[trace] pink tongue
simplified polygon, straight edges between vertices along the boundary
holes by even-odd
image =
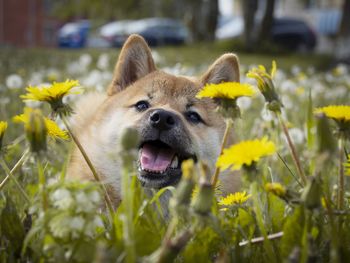
[[[161,172],[167,169],[168,166],[170,165],[175,153],[172,149],[166,148],[161,148],[150,144],[146,144],[142,147],[140,160],[142,168],[150,171]]]

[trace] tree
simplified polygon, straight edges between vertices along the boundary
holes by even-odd
[[[274,14],[275,0],[266,0],[265,12],[264,13],[263,20],[262,20],[258,36],[258,43],[265,42],[270,40],[270,35],[273,22],[274,18]]]
[[[335,39],[335,43],[334,54],[338,59],[345,60],[350,60],[350,52],[349,48],[350,42],[350,0],[344,0],[343,5],[342,16],[341,21],[339,25],[337,37]]]
[[[183,17],[185,22],[189,28],[191,32],[194,41],[211,41],[215,39],[215,33],[219,11],[218,10],[218,0],[182,0],[183,12]]]
[[[241,5],[243,13],[244,21],[244,30],[243,39],[245,46],[248,50],[252,49],[254,45],[254,38],[255,18],[256,12],[258,8],[258,1],[256,0],[241,0]]]
[[[156,0],[149,1],[145,0],[106,0],[102,1],[98,0],[51,0],[54,6],[54,11],[55,15],[63,19],[81,18],[100,19],[126,19],[139,18],[151,16],[154,14],[154,5]]]
[[[338,32],[338,36],[341,37],[350,37],[350,0],[344,0],[343,5],[342,16]]]
[[[210,1],[209,2],[208,12],[207,21],[207,30],[208,34],[206,40],[213,41],[215,40],[215,33],[217,25],[219,12],[218,0],[212,0]]]

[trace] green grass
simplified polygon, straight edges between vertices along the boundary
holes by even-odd
[[[305,69],[309,67],[314,67],[319,70],[323,70],[328,69],[329,64],[332,59],[330,56],[325,55],[311,54],[289,53],[285,52],[281,53],[276,52],[271,54],[271,52],[262,53],[248,53],[243,51],[239,48],[235,49],[229,42],[217,42],[219,43],[212,44],[204,43],[180,47],[176,47],[176,52],[174,52],[174,48],[170,47],[165,47],[156,49],[161,55],[165,57],[168,65],[178,63],[182,63],[186,65],[198,66],[211,63],[218,57],[224,53],[228,53],[228,52],[237,54],[241,63],[245,65],[260,64],[267,66],[270,66],[273,59],[278,60],[279,68],[289,71],[292,66],[297,65],[302,68]]]
[[[278,59],[279,68],[289,71],[292,66],[297,65],[304,69],[311,67],[321,70],[329,69],[329,65],[333,58],[326,55],[289,53],[277,53],[273,54],[269,53],[248,53],[231,48],[229,43],[223,42],[219,42],[215,44],[206,43],[175,47],[164,47],[154,48],[159,54],[162,60],[159,66],[171,66],[180,63],[185,66],[198,67],[212,63],[217,58],[224,53],[228,52],[232,52],[238,55],[241,63],[245,65],[260,64],[267,66],[271,66],[271,60]],[[106,53],[110,58],[112,62],[116,62],[120,49],[42,49],[22,49],[4,48],[0,50],[0,80],[11,73],[19,73],[26,75],[28,70],[27,65],[30,65],[30,70],[38,70],[49,67],[54,67],[59,69],[63,69],[64,65],[70,62],[78,60],[81,54],[90,54],[95,61],[101,53]]]
[[[72,182],[65,178],[66,168],[73,143],[62,141],[48,141],[48,150],[40,156],[31,152],[25,162],[13,174],[30,199],[26,202],[14,180],[10,179],[0,191],[0,262],[211,262],[319,262],[344,262],[350,257],[350,195],[348,178],[345,179],[345,190],[344,207],[337,206],[337,179],[340,167],[337,146],[337,126],[334,121],[315,117],[312,110],[316,107],[332,104],[348,104],[350,97],[349,68],[340,67],[326,71],[331,58],[317,55],[291,54],[253,54],[238,52],[242,66],[242,82],[250,81],[245,77],[246,69],[253,64],[263,64],[269,68],[273,59],[277,61],[279,73],[275,80],[276,91],[284,104],[283,114],[307,179],[307,185],[300,185],[296,169],[279,123],[273,115],[269,117],[261,93],[241,104],[242,118],[233,122],[237,141],[267,137],[277,145],[277,154],[261,159],[256,165],[256,169],[242,169],[242,189],[252,196],[245,203],[229,206],[224,212],[218,203],[220,195],[212,196],[214,190],[198,180],[202,170],[197,168],[191,172],[192,177],[181,181],[180,187],[164,189],[150,196],[144,192],[136,177],[129,160],[136,158],[134,149],[125,149],[120,157],[124,161],[122,191],[124,199],[116,211],[110,214],[101,208],[104,193],[97,183],[89,182]],[[5,178],[5,171],[14,167],[28,146],[22,125],[12,123],[11,118],[23,111],[24,104],[19,97],[30,82],[50,82],[54,80],[77,79],[83,83],[90,78],[84,88],[94,91],[97,85],[108,86],[119,49],[89,50],[27,49],[0,49],[0,120],[9,121],[9,127],[4,136],[0,159],[4,159],[0,166],[0,182]],[[159,66],[174,69],[186,74],[201,73],[222,53],[235,51],[228,48],[233,43],[221,43],[216,45],[202,44],[177,48],[167,47],[155,49],[160,56]],[[166,216],[159,205],[159,196],[170,191],[174,196]],[[287,191],[281,195],[266,190],[265,184],[278,181]],[[16,88],[9,88],[6,83],[10,74],[18,74],[23,84]],[[105,68],[98,69],[97,61],[105,54],[111,59]],[[93,59],[88,65],[78,64],[87,53]],[[345,158],[344,149],[349,153],[349,142],[346,138],[341,154]],[[44,114],[50,114],[51,108],[45,104],[40,106]],[[197,194],[191,197],[194,185],[198,188]],[[300,69],[291,70],[296,64]],[[227,176],[238,176],[230,172]]]

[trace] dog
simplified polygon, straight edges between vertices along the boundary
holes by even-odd
[[[176,185],[181,179],[181,164],[185,159],[202,160],[208,165],[211,174],[215,169],[216,160],[220,153],[221,142],[225,128],[225,122],[221,115],[216,111],[217,103],[212,99],[197,99],[196,95],[207,83],[217,83],[234,81],[239,82],[239,65],[237,57],[232,53],[225,54],[218,58],[201,77],[174,76],[156,68],[150,49],[144,39],[137,35],[131,35],[123,46],[116,64],[112,81],[107,90],[107,94],[92,93],[85,96],[81,101],[77,103],[72,121],[73,131],[85,150],[100,177],[108,187],[113,202],[116,206],[121,200],[120,189],[121,181],[120,138],[127,128],[135,128],[140,135],[139,156],[136,162],[138,166],[138,178],[144,187],[158,189],[171,185]],[[83,157],[78,149],[74,149],[68,169],[69,178],[92,179],[92,174]],[[231,175],[225,175],[220,179],[223,192],[232,192],[236,190],[239,184],[239,178]]]

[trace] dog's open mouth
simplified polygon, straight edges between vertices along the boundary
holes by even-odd
[[[188,153],[186,151],[178,150],[163,142],[159,140],[153,141],[147,141],[142,143],[139,149],[139,158],[138,162],[139,168],[139,173],[138,177],[144,186],[149,187],[155,188],[159,188],[167,186],[176,184],[180,180],[181,176],[181,165],[182,161],[191,158],[195,159],[195,156]]]

